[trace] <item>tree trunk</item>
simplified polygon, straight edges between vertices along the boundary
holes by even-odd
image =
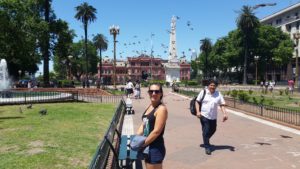
[[[86,65],[86,75],[88,75],[88,61],[87,46],[87,23],[84,23],[85,38],[85,51]]]
[[[244,63],[243,79],[243,85],[246,85],[247,83],[247,65],[248,51],[248,46],[247,41],[246,39],[245,48]]]
[[[100,63],[99,67],[100,65],[100,82],[101,84],[102,72],[102,50],[100,46],[100,60],[99,65]]]
[[[204,76],[205,74],[204,78],[207,79],[208,73],[207,66],[208,68],[208,57],[206,52],[205,55],[205,72]]]
[[[47,31],[43,32],[45,33],[45,38],[43,44],[44,42],[43,48],[45,48],[41,51],[43,51],[43,59],[44,65],[43,69],[44,74],[43,76],[44,86],[49,86],[49,38],[49,27],[48,27]],[[50,4],[49,0],[45,0],[45,5],[44,3],[45,10],[44,14],[45,16],[45,20],[49,26]]]

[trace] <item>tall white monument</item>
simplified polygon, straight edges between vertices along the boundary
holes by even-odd
[[[177,17],[175,16],[173,16],[171,20],[171,28],[170,35],[169,52],[168,63],[165,64],[166,81],[170,83],[171,85],[175,80],[175,82],[179,82],[180,80],[180,67],[179,62],[177,58],[176,38],[176,23]]]

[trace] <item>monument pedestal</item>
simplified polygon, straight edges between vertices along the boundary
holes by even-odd
[[[180,67],[178,63],[179,62],[175,63],[177,62],[174,63],[170,62],[165,65],[165,66],[166,82],[169,82],[171,86],[174,81],[176,82],[180,82]]]

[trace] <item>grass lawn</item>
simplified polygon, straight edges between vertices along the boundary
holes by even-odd
[[[65,169],[72,168],[87,168],[103,135],[106,131],[112,118],[116,105],[112,104],[78,103],[60,103],[56,104],[34,104],[32,109],[26,109],[26,105],[4,106],[0,106],[0,169],[34,169],[41,168],[46,169],[61,168]],[[38,112],[42,109],[47,109],[47,115],[41,116]],[[20,113],[20,106],[24,113]]]
[[[268,92],[267,94],[263,94],[260,92],[255,92],[251,94],[253,95],[249,95],[250,97],[249,101],[253,103],[253,97],[259,102],[263,97],[265,101],[264,102],[265,105],[269,105],[277,107],[286,108],[300,111],[300,96],[296,93],[292,95],[293,94],[286,95],[284,92],[281,96],[280,93],[277,91],[276,91],[272,93]]]
[[[116,90],[112,89],[106,89],[106,91],[114,95],[125,95],[125,91]]]

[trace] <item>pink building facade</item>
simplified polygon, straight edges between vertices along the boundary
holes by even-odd
[[[116,83],[119,84],[125,84],[128,79],[132,79],[130,80],[135,81],[137,80],[142,81],[142,75],[144,74],[148,74],[148,80],[152,74],[151,80],[165,80],[165,72],[164,65],[167,61],[160,58],[156,58],[145,55],[141,55],[137,57],[129,57],[128,56],[127,61],[117,61],[116,64]],[[108,58],[109,57],[105,57],[102,61],[102,74],[103,82],[106,84],[112,84],[113,80],[113,60]],[[190,72],[191,68],[190,64],[183,60],[181,60],[180,63],[180,80],[190,80]],[[98,65],[98,69],[100,72],[100,68]]]

